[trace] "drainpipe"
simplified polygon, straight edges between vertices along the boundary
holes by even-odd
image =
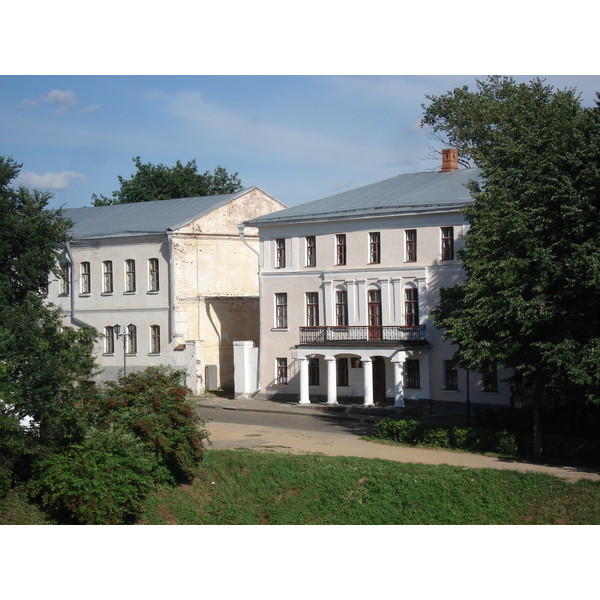
[[[65,242],[65,253],[67,261],[70,267],[70,300],[71,324],[77,327],[88,327],[95,329],[94,327],[76,317],[75,290],[74,262],[72,257],[70,241]]]
[[[167,230],[167,262],[169,271],[168,284],[169,288],[168,292],[169,300],[169,316],[168,320],[169,328],[169,343],[172,343],[174,338],[174,269],[173,258],[174,254],[173,249],[173,234],[172,230]]]
[[[261,300],[262,296],[261,291],[260,260],[260,252],[256,250],[249,244],[244,235],[245,223],[240,223],[238,227],[239,236],[244,245],[250,249],[258,258],[257,265],[257,270],[259,286],[259,342],[258,346],[257,375],[257,388],[254,395],[260,392],[261,382],[261,368],[262,346],[262,304]]]

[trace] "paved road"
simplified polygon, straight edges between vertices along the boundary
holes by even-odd
[[[600,470],[593,470],[532,464],[461,452],[380,444],[360,439],[372,429],[373,423],[365,420],[344,419],[328,416],[285,415],[259,412],[228,410],[217,408],[200,408],[202,418],[212,418],[207,427],[210,434],[211,448],[239,449],[244,448],[273,452],[289,452],[299,454],[322,454],[330,456],[351,456],[367,458],[377,458],[407,463],[444,464],[469,468],[487,468],[542,472],[572,481],[584,478],[600,481]]]

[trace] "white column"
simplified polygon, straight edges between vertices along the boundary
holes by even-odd
[[[309,395],[309,374],[308,359],[305,357],[299,357],[300,371],[300,397],[299,404],[310,404]]]
[[[325,360],[327,364],[327,404],[337,404],[337,364],[335,358],[326,358]]]
[[[394,407],[404,407],[405,405],[404,401],[403,384],[403,374],[404,366],[403,362],[399,361],[393,361],[394,369],[394,378],[395,400]]]
[[[357,324],[364,326],[368,324],[367,317],[367,301],[366,284],[366,280],[356,280],[357,292]]]
[[[362,360],[363,367],[364,389],[364,405],[366,406],[374,404],[373,391],[373,371],[372,360],[369,358]]]

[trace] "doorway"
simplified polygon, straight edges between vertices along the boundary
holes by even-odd
[[[373,368],[373,398],[375,403],[380,402],[386,402],[386,367],[384,358],[380,356],[372,358]]]

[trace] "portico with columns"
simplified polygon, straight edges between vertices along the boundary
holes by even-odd
[[[413,357],[419,357],[421,382],[418,389],[409,389],[410,397],[429,398],[428,380],[429,362],[429,356],[426,349],[392,348],[357,348],[351,349],[343,347],[321,348],[314,347],[310,348],[297,348],[297,359],[299,366],[300,391],[299,398],[299,404],[310,404],[309,365],[309,358],[321,357],[326,365],[326,405],[337,405],[340,394],[337,369],[339,359],[353,358],[359,361],[362,369],[362,382],[354,388],[351,398],[362,395],[364,406],[375,406],[375,387],[373,363],[375,359],[383,359],[385,369],[388,364],[392,366],[393,378],[389,385],[384,375],[383,380],[385,393],[383,400],[393,398],[395,408],[404,408],[406,391],[405,361]]]

